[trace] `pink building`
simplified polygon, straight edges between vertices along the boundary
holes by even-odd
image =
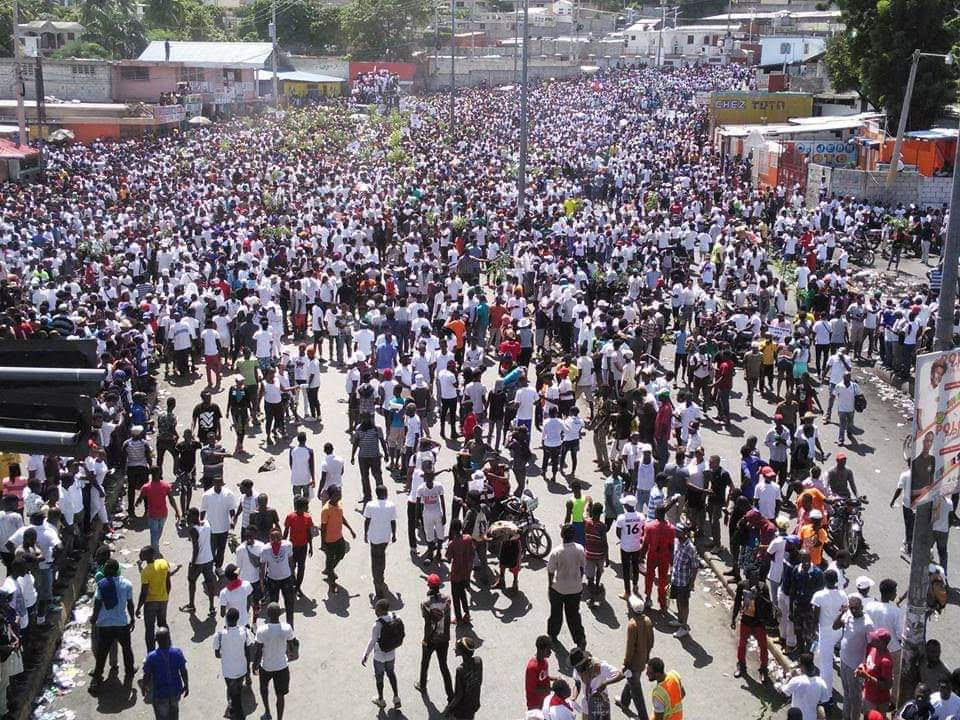
[[[152,41],[137,60],[125,60],[118,62],[114,68],[114,93],[116,101],[170,104],[184,104],[188,115],[203,113],[210,115],[232,114],[258,101],[255,71],[269,65],[272,48],[271,43]]]

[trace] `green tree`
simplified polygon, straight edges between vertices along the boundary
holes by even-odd
[[[892,128],[897,126],[914,49],[937,53],[947,53],[958,39],[955,24],[948,22],[954,17],[953,0],[845,0],[840,4],[846,29],[828,42],[825,61],[834,87],[839,91],[854,90],[878,109],[886,109]],[[956,72],[937,58],[920,58],[908,120],[909,129],[926,128],[939,116],[944,106],[956,98]]]
[[[324,8],[313,0],[292,0],[279,7],[277,14],[277,41],[286,48],[301,49],[320,47],[336,39],[339,29],[335,8]],[[238,33],[241,37],[253,34],[261,41],[269,41],[269,25],[271,17],[271,0],[255,0],[241,11]]]
[[[135,6],[131,0],[85,0],[80,9],[80,21],[85,27],[81,41],[95,43],[106,49],[112,59],[136,58],[147,44],[145,29],[138,17]]]
[[[60,48],[51,54],[51,58],[56,59],[82,58],[87,59],[110,59],[110,52],[105,48],[97,43],[80,41],[73,41]]]
[[[177,26],[181,19],[180,10],[180,4],[175,0],[149,0],[146,5],[144,19],[147,26],[154,29],[165,28],[171,29]]]
[[[395,58],[408,59],[418,45],[422,28],[432,15],[433,7],[429,0],[353,0],[341,8],[341,20],[344,36],[352,56],[361,59]]]

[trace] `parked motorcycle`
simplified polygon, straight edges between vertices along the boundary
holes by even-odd
[[[525,553],[542,560],[548,556],[552,548],[552,539],[543,524],[534,517],[534,512],[540,502],[529,488],[524,490],[521,496],[510,496],[496,502],[489,507],[488,514],[488,519],[491,525],[499,521],[507,521],[514,524],[519,532]]]
[[[838,498],[831,501],[833,509],[828,531],[832,543],[839,549],[846,550],[853,561],[862,549],[863,541],[863,526],[862,507],[869,502],[865,496],[857,498]]]

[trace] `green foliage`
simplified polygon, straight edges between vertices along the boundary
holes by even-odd
[[[958,39],[956,23],[948,22],[954,17],[953,0],[844,0],[840,3],[846,30],[832,39],[827,46],[826,63],[834,86],[838,91],[854,90],[876,107],[887,110],[891,126],[895,128],[898,120],[914,49],[935,53],[947,53]],[[946,66],[940,58],[920,58],[908,123],[910,129],[930,127],[945,105],[956,99],[956,72],[953,66]]]
[[[318,49],[336,45],[341,31],[339,10],[331,6],[323,6],[310,0],[294,0],[284,3],[277,13],[277,26],[278,42],[285,46],[303,49],[312,48]],[[269,26],[271,15],[271,0],[255,0],[238,13],[240,20],[238,31],[239,36],[253,35],[259,41],[269,41]]]
[[[405,163],[407,159],[407,152],[401,147],[391,149],[387,154],[386,158],[389,163],[395,165],[400,165]]]
[[[131,0],[85,0],[80,6],[79,22],[84,25],[85,31],[80,39],[84,42],[96,43],[106,49],[111,59],[120,59],[137,57],[147,44],[145,27],[138,17],[135,5]]]
[[[421,29],[434,10],[427,0],[352,0],[349,4],[342,7],[340,13],[343,34],[351,54],[356,59],[407,59],[417,47]]]
[[[97,43],[80,41],[73,41],[55,51],[51,55],[51,59],[67,59],[72,58],[95,59],[110,59],[110,52],[105,48]]]

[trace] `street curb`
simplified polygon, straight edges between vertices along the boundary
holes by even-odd
[[[40,661],[25,682],[18,687],[18,693],[22,698],[22,704],[5,716],[5,720],[30,720],[35,710],[35,702],[41,695],[52,667],[64,631],[70,622],[75,602],[86,593],[89,569],[95,553],[102,543],[98,539],[95,543],[92,538],[100,538],[105,525],[98,519],[92,526],[91,540],[81,556],[73,565],[73,575],[63,589],[61,597],[61,608],[58,614],[48,613],[47,620],[48,634],[39,652]],[[118,473],[115,480],[107,495],[106,504],[108,508],[114,508],[124,487],[124,477]]]
[[[715,558],[709,556],[706,552],[698,550],[699,556],[705,561],[721,583],[731,599],[735,597],[736,585],[725,580],[724,569]],[[796,664],[788,657],[783,652],[779,645],[768,636],[766,641],[769,652],[786,673],[796,669]]]

